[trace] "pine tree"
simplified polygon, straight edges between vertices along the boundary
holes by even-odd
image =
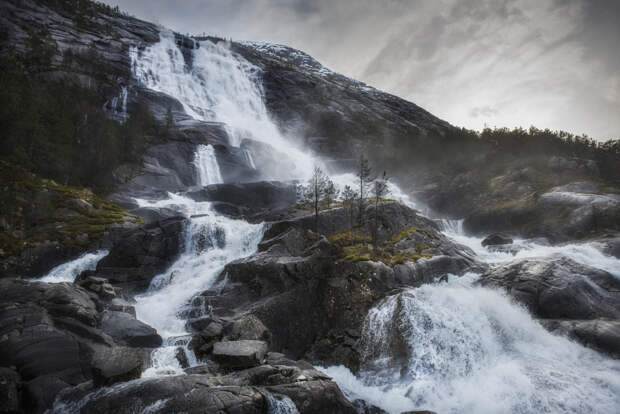
[[[343,206],[348,217],[349,221],[349,225],[351,241],[351,244],[354,244],[353,226],[354,222],[354,207],[355,201],[358,196],[356,192],[349,186],[347,185],[344,189],[342,193]]]
[[[372,172],[368,159],[362,154],[360,156],[360,161],[358,167],[357,176],[359,180],[358,219],[359,223],[362,224],[364,220],[364,216],[365,204],[364,200],[367,188],[372,180],[371,176]]]
[[[388,183],[389,179],[385,171],[384,171],[381,178],[377,179],[373,182],[372,193],[373,197],[375,201],[373,232],[373,245],[376,251],[379,242],[378,237],[379,216],[379,212],[381,201],[389,194]]]

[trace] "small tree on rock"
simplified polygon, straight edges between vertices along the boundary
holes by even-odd
[[[327,187],[331,181],[329,179],[319,166],[315,166],[311,177],[306,188],[306,199],[309,201],[313,208],[315,218],[314,225],[315,232],[318,232],[318,227],[320,206],[320,202],[324,199]]]
[[[373,230],[373,244],[376,250],[378,243],[379,210],[382,201],[389,193],[388,183],[389,179],[385,171],[384,171],[381,177],[373,181],[372,194],[375,202]]]
[[[355,200],[357,199],[358,195],[351,187],[347,185],[344,189],[342,193],[343,207],[347,216],[349,221],[349,225],[351,240],[351,245],[355,242],[353,233],[354,215]]]
[[[364,199],[369,185],[372,180],[371,176],[372,172],[368,159],[363,155],[360,155],[360,159],[358,167],[357,176],[359,181],[358,204],[358,219],[361,225],[363,223],[364,219],[365,202]]]
[[[329,209],[330,208],[332,203],[338,198],[339,192],[339,191],[335,186],[332,180],[328,178],[327,179],[326,186],[324,194],[324,199],[326,203],[326,207]]]

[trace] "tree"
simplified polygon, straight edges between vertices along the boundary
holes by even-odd
[[[349,221],[349,225],[351,240],[351,245],[355,242],[353,233],[354,213],[354,204],[356,199],[358,195],[351,187],[347,185],[344,189],[342,193],[343,206],[346,214],[347,214]]]
[[[389,179],[385,171],[384,171],[381,178],[377,179],[373,182],[372,195],[375,201],[373,232],[372,236],[373,238],[373,245],[376,250],[379,241],[378,238],[379,212],[380,204],[382,201],[389,193],[388,183]]]
[[[358,167],[357,176],[359,180],[359,190],[358,197],[359,195],[358,206],[358,219],[360,223],[363,223],[364,207],[365,207],[364,200],[364,195],[366,194],[366,190],[368,186],[372,180],[371,176],[372,172],[368,159],[362,154],[360,156],[360,161]]]
[[[333,182],[331,179],[327,178],[326,186],[324,194],[324,199],[327,205],[328,210],[335,199],[336,200],[339,194],[339,191],[335,186]]]
[[[312,204],[315,218],[314,223],[315,232],[318,232],[318,228],[320,205],[321,200],[324,198],[327,187],[330,181],[320,167],[314,166],[313,173],[306,188],[306,199]]]

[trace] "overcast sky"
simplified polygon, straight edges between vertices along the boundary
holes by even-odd
[[[285,44],[305,51],[331,69],[412,101],[455,125],[478,129],[487,126],[536,126],[587,134],[597,139],[620,138],[620,0],[188,0],[178,1],[156,0],[105,0],[138,17],[156,22],[182,33],[208,33],[238,40],[255,40]]]

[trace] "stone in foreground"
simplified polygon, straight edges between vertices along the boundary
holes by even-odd
[[[237,341],[230,341],[216,342],[213,346],[213,358],[222,365],[231,368],[246,368],[260,365],[266,355],[267,349],[267,343],[263,341],[251,340],[241,340]]]

